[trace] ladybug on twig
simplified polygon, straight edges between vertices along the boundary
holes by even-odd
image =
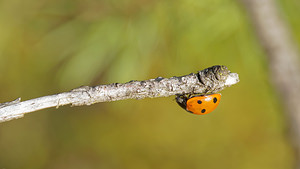
[[[217,107],[220,102],[221,96],[221,94],[217,94],[201,95],[181,94],[176,96],[176,102],[184,109],[189,112],[194,114],[201,115],[207,114],[211,112]]]

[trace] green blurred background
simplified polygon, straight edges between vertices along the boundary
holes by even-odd
[[[99,103],[91,106],[75,107],[65,106],[58,109],[48,109],[28,114],[23,118],[0,124],[0,168],[11,169],[126,169],[183,169],[187,168],[232,169],[292,169],[295,161],[294,153],[287,136],[288,127],[281,102],[269,79],[268,64],[266,57],[256,38],[243,5],[238,1],[228,0],[54,0],[0,0],[0,102],[10,101],[20,96],[24,100],[70,90],[79,86],[105,84],[117,82],[121,83],[133,80],[145,80],[159,76],[166,77],[185,75],[217,64],[226,65],[233,72],[239,73],[240,83],[224,90],[222,100],[219,106],[213,113],[203,116],[198,116],[187,113],[175,103],[174,97],[138,100],[129,100],[107,103]],[[299,47],[300,37],[300,2],[296,0],[282,0],[278,2],[283,18],[288,22]]]

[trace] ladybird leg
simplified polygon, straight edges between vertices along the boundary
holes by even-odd
[[[192,93],[191,91],[190,96],[191,94],[195,94],[194,90],[195,92],[195,87],[192,88]]]
[[[213,87],[210,87],[208,86],[205,91],[206,92],[204,92],[206,96],[212,88]]]

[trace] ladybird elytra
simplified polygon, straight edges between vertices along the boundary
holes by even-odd
[[[177,95],[176,100],[179,105],[187,111],[194,114],[201,115],[207,114],[212,112],[219,105],[221,97],[221,94],[210,94],[208,95],[193,95],[195,96],[187,95]]]

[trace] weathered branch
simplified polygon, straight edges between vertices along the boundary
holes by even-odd
[[[101,85],[92,87],[86,86],[74,89],[68,92],[61,93],[20,102],[20,98],[11,102],[4,103],[0,104],[0,122],[7,121],[18,118],[23,117],[25,113],[33,112],[39,110],[52,107],[57,107],[69,104],[73,106],[89,105],[100,102],[107,102],[128,99],[137,99],[161,97],[168,97],[172,95],[188,93],[215,93],[221,91],[223,89],[239,82],[238,74],[229,72],[226,66],[214,66],[185,76],[166,78],[160,77],[144,81],[131,81],[123,84],[115,83],[107,85]]]

